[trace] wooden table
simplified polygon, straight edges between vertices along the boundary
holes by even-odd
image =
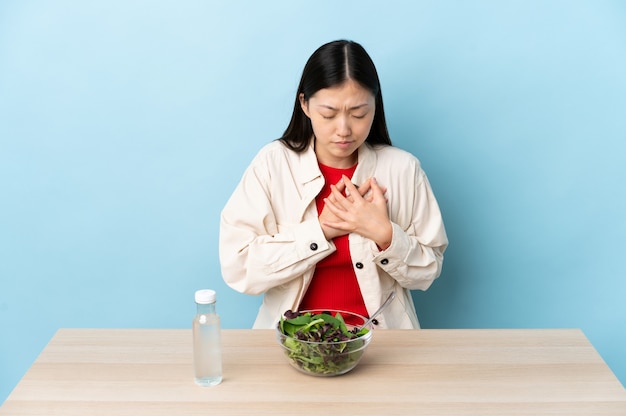
[[[331,378],[320,378],[301,374],[287,364],[271,330],[223,330],[224,381],[216,387],[198,387],[192,382],[191,330],[103,329],[60,329],[0,409],[1,416],[40,415],[146,415],[153,416],[204,415],[415,415],[626,415],[626,391],[580,330],[377,330],[358,368],[345,375]]]

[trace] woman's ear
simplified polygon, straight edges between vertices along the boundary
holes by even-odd
[[[298,97],[300,102],[301,108],[305,115],[309,118],[310,118],[310,116],[308,106],[308,101],[305,100],[304,95],[303,93],[300,93]]]

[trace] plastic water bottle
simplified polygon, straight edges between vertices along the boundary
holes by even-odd
[[[203,386],[213,386],[222,382],[222,366],[220,332],[220,319],[216,312],[216,291],[206,289],[204,290],[199,290],[195,292],[195,300],[197,308],[197,312],[193,320],[192,333],[193,331],[194,377],[196,384]]]

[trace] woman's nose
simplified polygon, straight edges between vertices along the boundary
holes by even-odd
[[[344,116],[338,118],[337,134],[341,137],[346,137],[350,135],[351,133],[351,129],[348,117]]]

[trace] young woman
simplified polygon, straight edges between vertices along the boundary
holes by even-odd
[[[376,319],[379,328],[420,328],[410,290],[426,290],[441,271],[444,251],[448,242],[439,208],[427,178],[417,159],[409,153],[392,146],[386,125],[380,83],[374,63],[360,44],[350,41],[341,40],[325,44],[315,51],[306,63],[297,92],[292,117],[283,136],[263,147],[250,164],[221,214],[219,251],[223,278],[228,285],[239,292],[255,295],[265,294],[253,328],[273,328],[286,310],[327,309],[344,310],[367,316],[377,309],[392,291],[397,299]]]

